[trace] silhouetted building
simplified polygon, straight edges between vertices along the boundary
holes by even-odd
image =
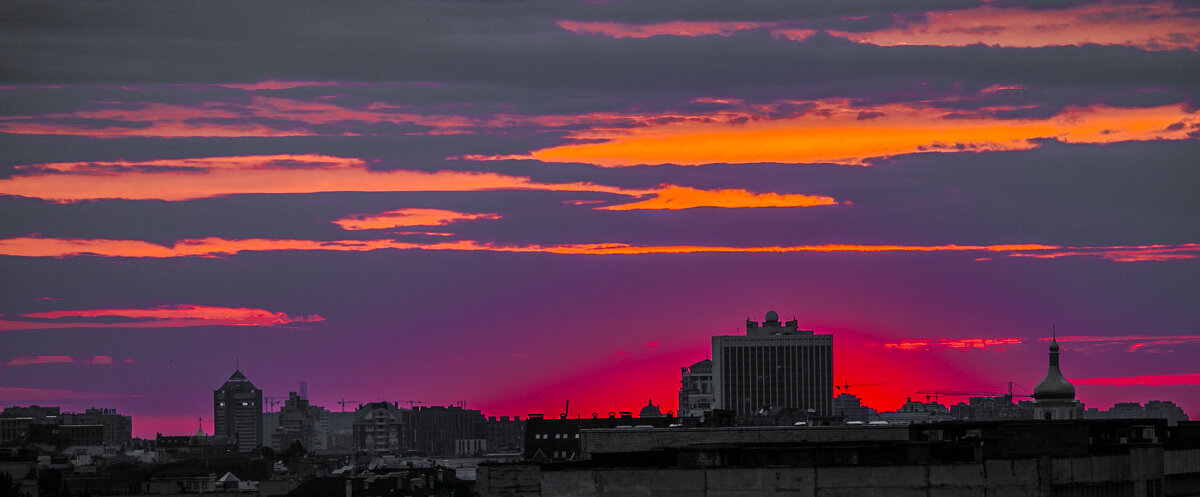
[[[53,444],[82,445],[129,445],[132,440],[132,417],[117,413],[115,409],[90,408],[81,413],[62,413],[59,407],[43,407],[34,405],[27,407],[8,407],[0,415],[0,444],[17,440],[40,437]]]
[[[221,387],[214,391],[214,435],[236,440],[239,452],[249,452],[262,445],[264,438],[262,415],[262,392],[238,369]]]
[[[357,414],[354,412],[329,412],[328,449],[341,452],[355,450],[355,441],[353,427]]]
[[[923,422],[934,422],[955,419],[947,407],[935,401],[924,402],[914,401],[910,398],[906,398],[906,403],[895,411],[875,413],[874,419],[894,424],[898,423],[903,424]]]
[[[1033,415],[1035,419],[1057,420],[1082,419],[1083,407],[1075,398],[1075,388],[1062,374],[1059,363],[1059,346],[1053,337],[1049,346],[1049,364],[1046,376],[1035,388],[1033,393],[1034,403],[1034,410]]]
[[[273,446],[282,451],[297,441],[309,452],[326,448],[325,429],[323,415],[328,413],[323,408],[310,405],[308,399],[302,397],[295,392],[289,392],[289,396],[278,413],[278,421],[273,435]]]
[[[218,457],[227,457],[238,452],[238,442],[232,438],[221,436],[204,436],[198,434],[194,436],[165,436],[160,433],[155,438],[155,446],[158,451],[166,455],[182,459],[191,458]]]
[[[766,409],[776,408],[810,410],[821,417],[832,414],[832,335],[815,335],[812,330],[799,330],[796,319],[781,325],[776,311],[769,311],[762,324],[748,319],[746,323],[747,334],[743,336],[713,336],[712,340],[714,408],[733,410],[740,417]]]
[[[1169,425],[1174,426],[1181,421],[1189,421],[1186,413],[1178,406],[1170,401],[1151,400],[1144,407],[1140,404],[1135,402],[1117,403],[1111,408],[1107,410],[1101,410],[1094,408],[1089,408],[1084,411],[1084,419],[1166,419]]]
[[[278,445],[275,434],[279,425],[280,414],[277,410],[276,412],[264,412],[262,415],[264,434],[264,440],[263,445],[269,447],[278,452],[283,449]]]
[[[525,421],[516,416],[511,417],[507,416],[491,416],[487,418],[486,427],[487,449],[494,453],[516,453],[523,451],[524,441]]]
[[[713,381],[712,362],[709,358],[689,366],[681,368],[681,383],[679,395],[678,415],[682,417],[689,416],[701,416],[706,411],[712,409],[714,400],[712,383]]]
[[[652,399],[649,399],[647,405],[643,407],[639,413],[639,418],[653,418],[664,417],[660,406],[654,405]]]
[[[120,414],[114,409],[89,408],[82,413],[67,413],[60,416],[60,423],[70,425],[102,425],[102,445],[129,445],[132,440],[132,417]]]
[[[460,406],[423,406],[412,410],[409,430],[412,448],[432,456],[445,456],[458,454],[456,440],[486,440],[485,418],[479,410],[464,409]]]
[[[665,428],[593,428],[580,431],[579,454],[570,462],[481,464],[476,489],[480,496],[537,495],[544,497],[587,495],[682,495],[713,496],[746,495],[868,495],[1161,496],[1197,495],[1200,485],[1200,444],[1186,433],[1189,421],[1169,430],[1165,420],[1048,421],[1030,420],[924,423],[908,425],[867,425],[706,428],[671,427]],[[546,420],[547,429],[555,423],[577,420]],[[540,434],[542,426],[529,430]]]
[[[60,407],[45,407],[33,405],[28,407],[13,406],[5,408],[0,414],[0,445],[10,442],[18,442],[30,436],[30,426],[35,425],[54,425],[59,423]]]
[[[846,421],[870,422],[876,414],[875,410],[861,404],[861,400],[856,396],[848,393],[842,393],[833,399],[833,415],[842,417]]]
[[[383,454],[399,454],[409,448],[405,418],[411,415],[411,411],[404,411],[398,408],[395,404],[387,402],[376,402],[363,405],[355,412],[355,419],[352,425],[352,432],[355,443],[355,452],[374,455]]]
[[[540,415],[530,415],[525,426],[524,458],[528,460],[545,461],[559,461],[580,459],[582,455],[580,432],[586,429],[615,428],[632,429],[663,428],[677,422],[677,418],[660,417],[654,418],[634,418],[630,412],[624,412],[618,417],[615,413],[609,417],[578,418],[574,419],[558,417],[546,420]]]
[[[961,402],[950,407],[950,416],[957,420],[982,421],[1012,419],[1034,419],[1034,402],[1028,401],[1013,402],[1013,397],[1003,395],[1001,396],[977,397],[969,397],[966,403]]]

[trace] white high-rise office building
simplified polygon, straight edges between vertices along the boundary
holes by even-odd
[[[832,414],[833,381],[832,374],[832,335],[815,335],[812,330],[799,330],[796,320],[781,324],[776,311],[769,311],[762,324],[747,319],[745,336],[712,336],[712,376],[715,408],[735,411],[737,416],[746,416],[765,409],[776,408],[811,410],[814,415],[827,416]]]

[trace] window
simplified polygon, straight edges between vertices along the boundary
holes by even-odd
[[[574,438],[578,439],[580,438],[580,434],[578,433],[576,433]]]
[[[226,406],[225,405],[225,402],[219,402],[219,406],[222,407]]]

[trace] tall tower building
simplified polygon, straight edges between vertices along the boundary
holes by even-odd
[[[1060,369],[1059,362],[1060,348],[1054,336],[1051,341],[1049,347],[1049,364],[1047,373],[1044,379],[1036,386],[1032,395],[1035,400],[1034,411],[1035,419],[1053,420],[1072,419],[1082,419],[1083,407],[1075,398],[1075,388],[1063,375]]]
[[[239,452],[248,452],[263,444],[262,392],[238,370],[219,388],[214,391],[214,435],[236,439]]]
[[[832,414],[833,381],[832,376],[832,335],[815,335],[812,330],[799,330],[796,320],[781,324],[776,311],[769,311],[762,324],[747,319],[745,336],[712,336],[712,377],[715,408],[733,410],[739,418],[763,409],[778,408],[809,410],[816,415],[828,416]]]

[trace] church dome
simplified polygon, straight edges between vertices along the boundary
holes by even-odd
[[[1049,367],[1045,378],[1037,384],[1032,395],[1036,401],[1055,400],[1075,400],[1075,387],[1062,375],[1059,365],[1059,347],[1056,340],[1052,340],[1049,347],[1050,357]]]
[[[663,417],[660,408],[652,403],[652,399],[650,399],[647,406],[643,407],[640,412],[638,417],[645,418],[652,418]]]
[[[770,322],[778,322],[779,318],[776,311],[771,310],[767,312],[765,317],[765,321]]]

